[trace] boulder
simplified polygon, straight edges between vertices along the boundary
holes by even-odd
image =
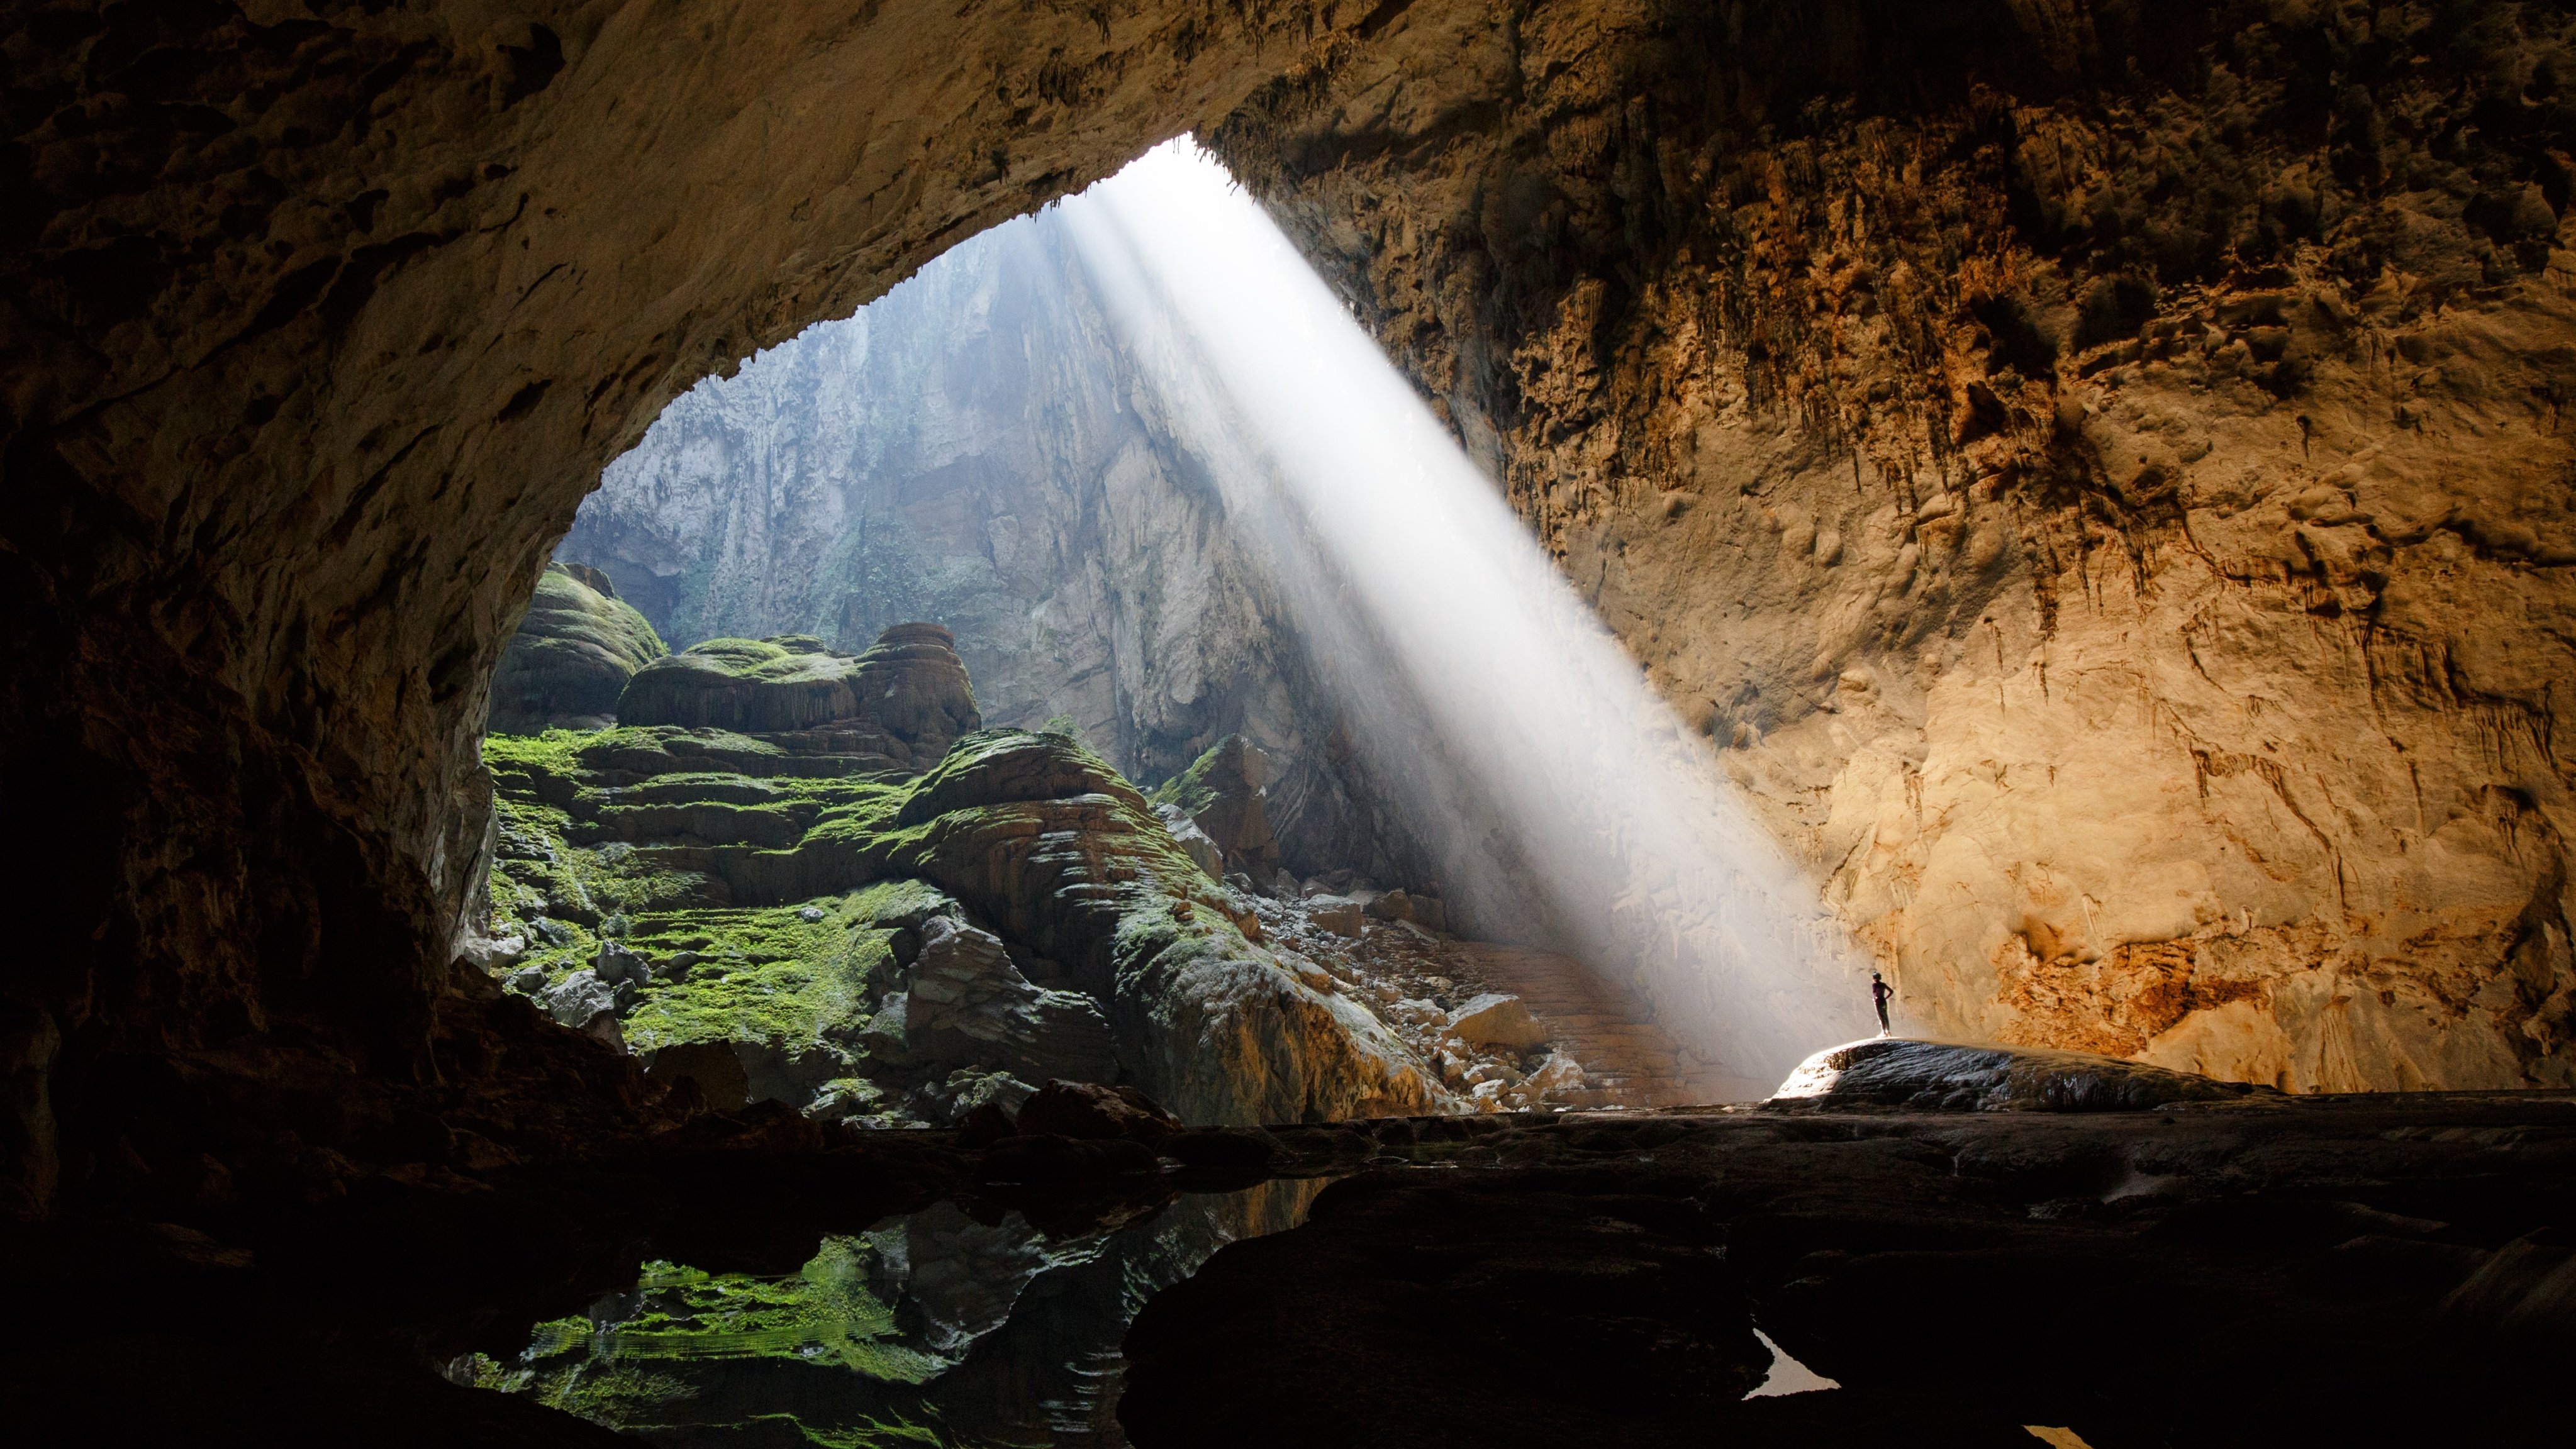
[[[577,1029],[586,1029],[598,1016],[614,1014],[616,1003],[613,988],[592,970],[579,970],[572,973],[538,996],[543,1008],[560,1024]]]
[[[1194,820],[1176,804],[1161,802],[1155,806],[1157,814],[1182,850],[1214,881],[1224,875],[1226,862],[1222,853],[1211,837],[1198,827]]]
[[[983,727],[970,681],[949,629],[932,622],[898,624],[884,631],[874,645],[858,657],[850,681],[861,714],[907,746],[916,762],[926,763],[945,755],[956,740]]]
[[[2078,1112],[2142,1110],[2176,1102],[2229,1102],[2283,1095],[2271,1087],[2221,1082],[2197,1075],[2083,1052],[1962,1044],[1895,1038],[1871,1038],[1817,1052],[1794,1070],[1770,1099],[1773,1106],[1867,1104],[1964,1111],[2030,1110]]]
[[[1051,1134],[1081,1140],[1123,1138],[1153,1146],[1182,1129],[1180,1121],[1134,1087],[1114,1087],[1055,1080],[1042,1087],[1022,1105],[1017,1120],[1017,1131],[1023,1134]]]
[[[1174,805],[1186,812],[1222,853],[1226,867],[1266,879],[1280,868],[1278,848],[1268,819],[1265,788],[1272,774],[1270,758],[1238,733],[1222,738],[1181,774],[1159,786],[1153,795],[1156,803]]]
[[[639,612],[617,598],[605,574],[585,565],[549,564],[540,577],[529,608],[495,668],[486,727],[491,733],[534,734],[551,727],[598,729],[614,723],[622,693],[636,672],[669,653],[661,638]]]
[[[1040,1080],[1056,1076],[1089,1080],[1114,1078],[1118,1063],[1107,1023],[1095,1002],[1077,993],[1047,990],[1032,984],[1011,960],[1003,941],[992,933],[945,917],[933,917],[918,927],[919,949],[911,968],[911,985],[902,999],[901,1055],[912,1064],[937,1066],[978,1065],[1003,1069],[1020,1078]]]
[[[1364,933],[1366,918],[1364,910],[1359,902],[1346,897],[1325,895],[1308,898],[1308,920],[1317,928],[1334,934],[1356,939]]]
[[[1469,1044],[1513,1051],[1527,1051],[1546,1045],[1550,1039],[1547,1029],[1535,1019],[1519,997],[1497,993],[1484,993],[1461,1005],[1450,1017],[1450,1032]]]

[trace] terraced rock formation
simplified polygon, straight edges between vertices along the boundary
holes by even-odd
[[[1435,1077],[1363,1007],[1312,986],[1261,945],[1260,921],[1181,849],[1142,795],[1069,735],[977,730],[971,689],[942,629],[909,623],[860,656],[837,655],[809,638],[709,642],[638,672],[625,696],[616,729],[488,739],[484,753],[498,790],[490,964],[556,1020],[640,1054],[653,1075],[720,1109],[766,1100],[874,1126],[949,1122],[990,1101],[1013,1107],[1048,1079],[1134,1083],[1195,1122],[1301,1121],[1430,1108],[1443,1096]]]
[[[643,616],[619,598],[606,575],[585,565],[548,563],[527,611],[495,670],[487,728],[493,732],[525,734],[552,728],[595,729],[614,722],[621,695],[636,671],[669,653],[664,641]]]

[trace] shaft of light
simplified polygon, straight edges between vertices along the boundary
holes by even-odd
[[[1254,201],[1186,138],[1160,147],[1062,208],[1109,315],[1167,395],[1158,402],[1208,459],[1235,524],[1265,557],[1312,650],[1331,656],[1354,732],[1380,778],[1396,782],[1459,898],[1484,921],[1551,938],[1603,969],[1626,974],[1661,1024],[1703,1060],[1702,1079],[1758,1094],[1813,1049],[1863,1034],[1867,979],[1812,885],[1753,820],[1715,766],[1713,751],[1679,721],[1429,409]]]

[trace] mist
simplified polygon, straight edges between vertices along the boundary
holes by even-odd
[[[1477,932],[1553,944],[1624,980],[1700,1061],[1700,1076],[1744,1096],[1762,1095],[1810,1051],[1864,1034],[1867,972],[1806,878],[1749,815],[1705,742],[1681,723],[1433,413],[1271,221],[1214,160],[1186,138],[1159,146],[1110,180],[1060,204],[1084,264],[1126,346],[1154,360],[1162,397],[1142,398],[1208,458],[1227,509],[1308,639],[1375,775],[1399,792],[1435,857],[1454,908]]]

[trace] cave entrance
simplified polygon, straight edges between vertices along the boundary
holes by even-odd
[[[1015,1017],[1028,1041],[930,1058],[899,1041],[950,1005],[917,1002],[938,903],[897,892],[864,822],[887,781],[936,776],[994,727],[1053,737],[1135,784],[1238,926],[1352,1018],[1344,1030],[1393,1036],[1433,1102],[1496,1109],[1755,1097],[1816,1046],[1860,1034],[1844,960],[1808,889],[1728,795],[1708,758],[1438,420],[1275,226],[1208,155],[1186,139],[1160,146],[1099,187],[963,243],[851,319],[819,325],[677,400],[584,505],[494,686],[488,757],[502,796],[487,962],[564,1022],[613,1038],[721,1103],[768,1099],[881,1126],[952,1122],[990,1101],[1014,1110],[1045,1074],[1111,1080],[1118,985],[1019,919],[1028,901],[956,915],[1006,982],[982,1009]],[[1214,1086],[1201,1110],[1241,1117],[1261,1083]],[[859,969],[839,932],[883,929],[888,956]],[[709,733],[729,731],[795,754],[792,770]]]

